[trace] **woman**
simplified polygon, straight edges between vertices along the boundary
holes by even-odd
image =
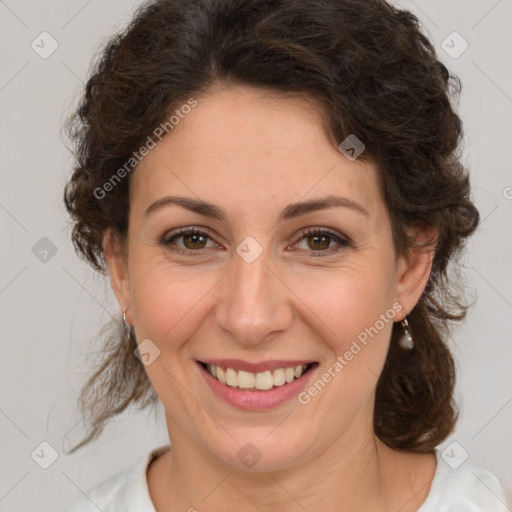
[[[455,366],[446,342],[450,322],[463,319],[466,308],[447,269],[477,226],[479,215],[471,200],[468,176],[457,157],[462,125],[451,105],[450,91],[458,93],[458,80],[447,72],[413,15],[379,0],[192,0],[161,0],[144,5],[124,33],[114,38],[103,51],[70,129],[76,145],[77,164],[65,193],[65,203],[75,222],[73,240],[78,253],[99,271],[107,271],[123,316],[124,332],[110,339],[106,359],[82,391],[81,406],[91,419],[90,434],[73,451],[98,436],[107,420],[130,405],[163,404],[171,444],[155,449],[137,465],[94,487],[67,510],[137,511],[226,510],[235,506],[249,510],[402,511],[507,510],[502,487],[490,472],[465,462],[456,448],[442,454],[436,447],[454,430],[458,414],[453,399]]]

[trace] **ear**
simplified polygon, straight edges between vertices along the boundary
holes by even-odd
[[[110,228],[104,234],[103,245],[103,250],[109,270],[109,275],[112,288],[118,302],[122,314],[129,309],[130,304],[129,297],[129,285],[127,260],[125,252],[121,246],[119,241]],[[130,314],[128,310],[126,319],[129,324],[133,323],[130,318]]]
[[[419,300],[427,284],[431,272],[437,238],[437,230],[431,226],[423,226],[407,232],[412,235],[415,242],[415,247],[409,249],[407,255],[399,257],[398,264],[397,280],[395,296],[395,300],[400,303],[407,314],[413,309]]]

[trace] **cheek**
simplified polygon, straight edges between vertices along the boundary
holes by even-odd
[[[297,287],[299,296],[309,298],[303,301],[311,312],[309,316],[323,334],[323,338],[337,354],[350,348],[352,340],[359,339],[364,344],[365,336],[373,338],[382,333],[383,338],[388,336],[397,311],[393,308],[394,287],[393,274],[388,268],[382,267],[382,271],[378,271],[374,265],[365,267],[345,269],[338,272],[328,272],[323,275],[318,275],[314,280],[308,279],[302,281],[302,286]]]
[[[397,319],[397,308],[394,304],[395,278],[392,253],[386,257],[386,251],[380,251],[380,258],[361,258],[357,264],[348,265],[336,272],[327,272],[314,280],[308,279],[304,280],[300,293],[302,297],[308,297],[307,308],[303,308],[304,315],[309,310],[308,317],[313,330],[316,331],[325,356],[322,370],[305,398],[312,397],[313,407],[320,407],[335,423],[340,421],[340,414],[350,417],[361,404],[366,403],[371,397],[386,359],[393,324]],[[343,413],[339,407],[339,403],[344,403]],[[323,393],[324,387],[329,392]]]
[[[218,277],[206,272],[194,271],[177,270],[165,264],[159,263],[148,265],[136,272],[132,278],[131,303],[138,340],[149,338],[162,350],[177,349],[190,338],[197,329],[200,316],[209,295],[214,291]]]

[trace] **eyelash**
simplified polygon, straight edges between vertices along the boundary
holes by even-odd
[[[329,230],[316,228],[310,228],[302,233],[300,239],[295,245],[310,236],[327,236],[338,243],[338,247],[315,251],[311,250],[312,257],[325,257],[336,253],[344,248],[352,246],[352,245],[348,238],[339,235]],[[160,243],[176,253],[188,256],[200,256],[205,249],[192,250],[184,249],[174,246],[174,241],[188,234],[197,235],[201,235],[211,239],[210,235],[206,232],[192,228],[184,228],[175,233],[171,236],[165,236]]]

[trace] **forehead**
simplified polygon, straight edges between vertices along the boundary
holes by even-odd
[[[312,101],[302,98],[284,96],[274,92],[242,86],[217,90],[206,96],[197,97],[197,105],[181,119],[168,136],[158,143],[141,162],[132,178],[132,205],[139,213],[152,202],[166,194],[176,194],[199,198],[214,203],[230,203],[236,211],[253,209],[254,214],[263,212],[254,210],[263,205],[269,210],[294,201],[333,194],[340,194],[363,204],[370,214],[377,215],[378,205],[382,203],[375,170],[370,162],[349,161],[329,140],[324,129],[321,110]]]

